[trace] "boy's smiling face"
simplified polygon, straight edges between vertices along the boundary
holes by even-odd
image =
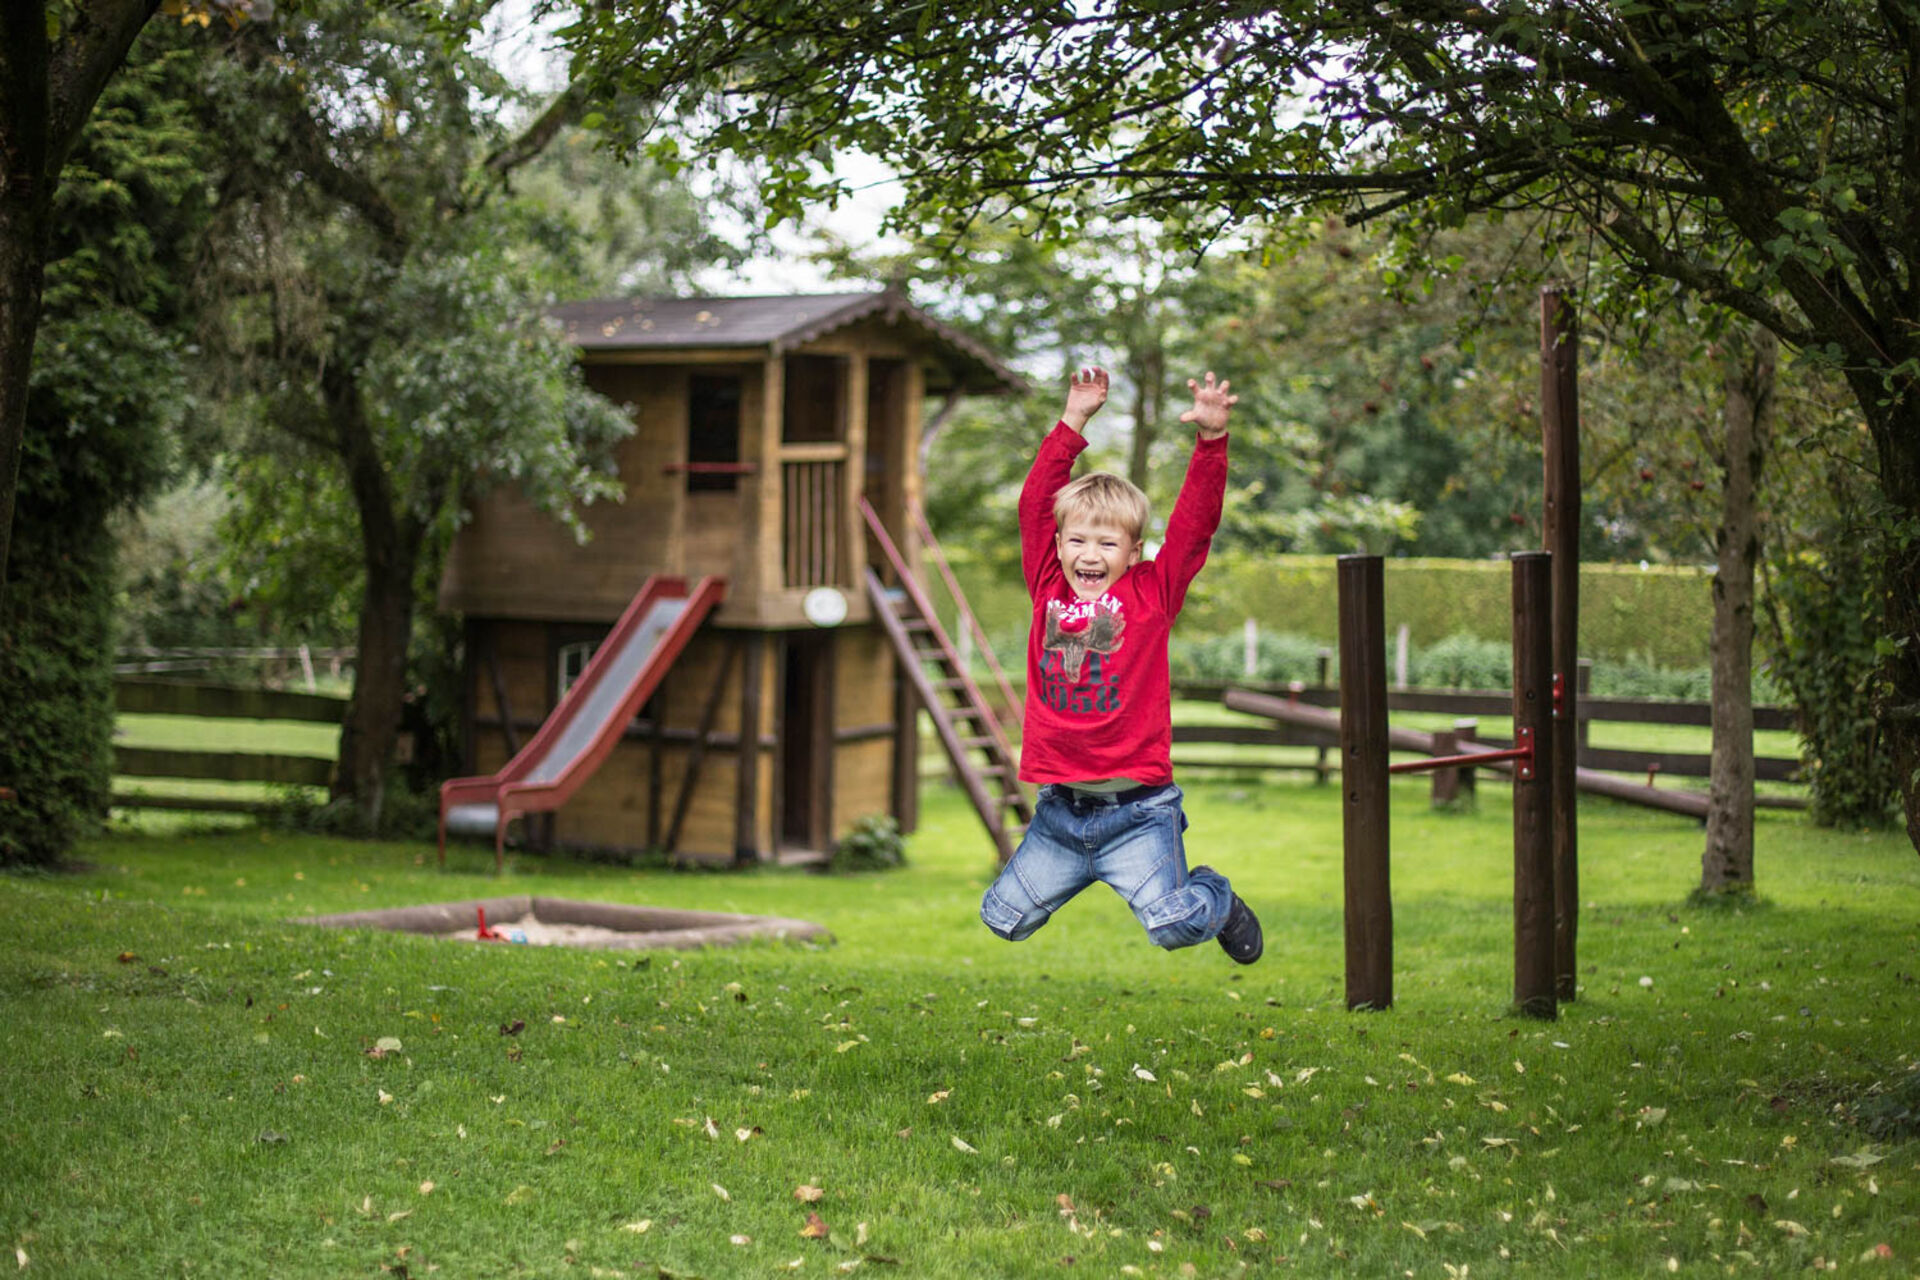
[[[1084,517],[1070,517],[1056,531],[1056,548],[1061,567],[1078,600],[1096,601],[1141,557],[1142,545],[1139,539],[1120,527]]]

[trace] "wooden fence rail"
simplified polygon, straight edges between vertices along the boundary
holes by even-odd
[[[1577,765],[1586,770],[1700,779],[1710,776],[1710,754],[1593,746],[1588,743],[1588,726],[1594,722],[1703,727],[1713,723],[1708,703],[1583,696],[1575,701],[1579,723]],[[1314,762],[1175,758],[1176,767],[1201,771],[1266,768],[1314,772],[1323,780],[1338,761],[1329,764],[1324,749],[1337,745],[1333,736],[1302,726],[1174,726],[1174,745],[1256,745],[1318,748]],[[1512,711],[1510,692],[1389,689],[1385,699],[1389,712],[1439,714],[1461,717],[1507,717]],[[1247,689],[1321,708],[1338,707],[1338,689],[1315,686],[1298,688],[1253,682],[1174,682],[1175,698],[1219,702],[1229,688]],[[1755,756],[1756,780],[1789,783],[1802,781],[1798,757]],[[1763,705],[1754,709],[1755,729],[1791,731],[1797,727],[1791,709]]]
[[[235,719],[341,723],[347,700],[323,695],[183,682],[122,678],[115,680],[116,709],[120,714],[167,715]],[[241,782],[325,787],[331,782],[334,763],[330,758],[295,754],[165,748],[115,747],[114,777]],[[162,795],[116,789],[111,801],[115,807],[237,812],[256,812],[268,806],[266,801],[248,798]]]

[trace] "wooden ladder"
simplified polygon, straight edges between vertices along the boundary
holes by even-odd
[[[1017,765],[1004,730],[959,657],[924,590],[869,503],[862,499],[861,512],[901,585],[890,587],[873,567],[866,569],[866,588],[875,613],[933,723],[952,768],[994,842],[1001,864],[1010,859],[1032,815],[1032,804],[1018,780]]]

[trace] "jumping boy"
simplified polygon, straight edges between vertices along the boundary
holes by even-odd
[[[1179,420],[1197,426],[1197,441],[1158,556],[1143,561],[1141,536],[1149,514],[1146,495],[1120,477],[1098,472],[1067,482],[1075,459],[1088,443],[1080,432],[1108,397],[1108,373],[1093,367],[1073,375],[1064,412],[1041,446],[1023,489],[1019,507],[1023,568],[1034,606],[1027,656],[1028,681],[1020,778],[1040,785],[1038,805],[1020,846],[983,897],[981,919],[998,936],[1018,942],[1040,928],[1060,906],[1097,880],[1108,884],[1125,899],[1155,944],[1171,950],[1217,938],[1232,960],[1251,965],[1263,952],[1259,922],[1223,876],[1207,867],[1186,868],[1181,790],[1172,782],[1168,639],[1189,585],[1203,564],[1221,515],[1227,460],[1227,421],[1236,397],[1208,371],[1203,384],[1189,380],[1195,403]]]

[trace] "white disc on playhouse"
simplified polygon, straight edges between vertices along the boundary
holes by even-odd
[[[825,627],[837,626],[847,618],[848,602],[844,593],[834,587],[822,586],[809,591],[803,598],[802,605],[804,616],[816,626]]]

